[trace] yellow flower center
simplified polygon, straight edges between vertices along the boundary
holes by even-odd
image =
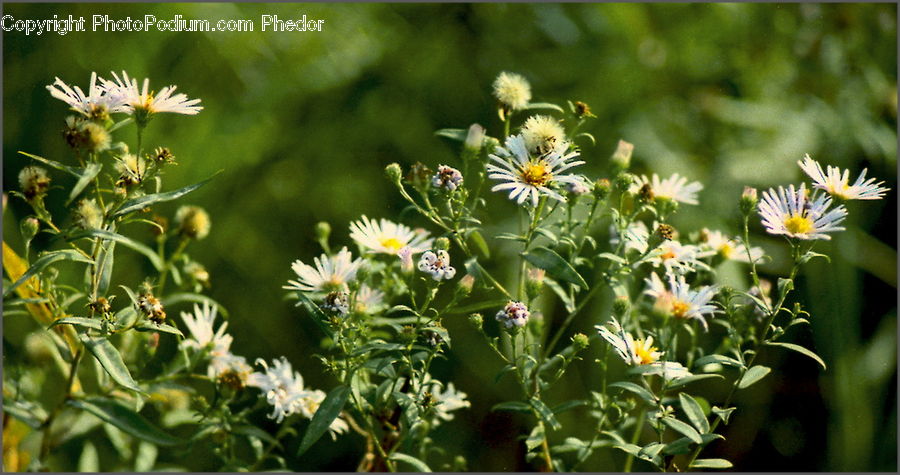
[[[544,162],[539,162],[537,163],[528,165],[523,168],[521,176],[523,181],[528,184],[535,186],[544,186],[552,177],[552,176]]]
[[[404,243],[397,239],[392,237],[393,238],[382,239],[380,242],[381,246],[382,246],[395,252],[404,247]]]
[[[329,280],[321,285],[324,291],[338,291],[342,289],[344,284],[343,280],[339,276],[334,276]]]
[[[670,259],[674,258],[677,256],[671,248],[666,248],[665,252],[660,255],[660,259],[664,261]]]
[[[726,243],[719,247],[718,251],[725,259],[729,258],[733,255],[734,249],[734,248],[731,244],[727,243]]]
[[[675,300],[671,305],[671,309],[672,315],[678,318],[684,318],[689,310],[691,306],[689,303],[678,300]]]
[[[810,232],[813,228],[813,222],[810,218],[797,214],[792,214],[789,218],[785,219],[784,224],[786,229],[793,234],[804,234]]]
[[[657,351],[657,348],[652,346],[646,347],[643,340],[640,339],[635,341],[635,352],[636,356],[640,359],[640,364],[650,364],[656,361],[656,357],[652,354]]]

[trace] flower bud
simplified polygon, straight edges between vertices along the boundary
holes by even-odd
[[[190,205],[186,205],[180,207],[177,211],[175,217],[176,224],[179,234],[188,238],[200,240],[206,237],[209,233],[211,225],[211,221],[207,212],[201,207]]]
[[[464,146],[466,150],[475,153],[479,152],[482,146],[485,136],[485,128],[476,123],[471,125],[468,131]]]
[[[576,101],[574,104],[575,114],[578,118],[582,118],[586,117],[595,118],[596,116],[592,113],[588,104],[584,102],[580,101]]]
[[[612,185],[608,179],[603,178],[597,180],[594,184],[593,193],[597,200],[602,200],[606,198],[610,193]]]
[[[616,189],[622,193],[626,193],[629,189],[631,185],[635,182],[635,176],[632,174],[624,171],[617,174],[615,178],[615,185]]]
[[[576,333],[572,338],[572,342],[575,352],[581,351],[585,349],[589,346],[589,338],[585,334],[581,333]]]
[[[405,246],[399,250],[398,249],[397,255],[401,262],[401,271],[408,274],[408,273],[412,272],[414,268],[412,254],[413,256],[413,249],[409,246]]]
[[[629,169],[634,145],[623,140],[619,140],[617,147],[610,160],[615,170],[624,170]]]
[[[152,157],[154,162],[158,165],[171,164],[175,164],[175,157],[169,149],[165,147],[159,147],[154,150]]]
[[[395,184],[399,186],[402,175],[402,170],[399,164],[395,163],[388,164],[385,169],[385,173],[388,179]]]
[[[474,313],[468,316],[468,320],[471,325],[477,330],[481,331],[483,326],[483,316],[478,313]]]
[[[20,172],[18,176],[20,187],[24,195],[29,201],[36,197],[43,196],[48,189],[51,181],[44,168],[36,166],[26,166]]]
[[[407,174],[406,179],[413,187],[420,191],[425,190],[431,185],[431,180],[433,173],[431,169],[421,162],[416,162],[410,169],[409,173]]]
[[[315,225],[315,229],[316,239],[321,242],[327,242],[329,238],[331,231],[331,227],[329,223],[324,221],[320,221]]]
[[[450,245],[450,242],[448,238],[444,237],[440,237],[434,240],[434,249],[439,250],[448,250]]]
[[[758,193],[756,189],[745,185],[740,201],[740,209],[744,215],[748,215],[752,213],[755,209],[757,205],[758,201]]]
[[[530,300],[537,298],[540,294],[543,288],[545,273],[544,269],[538,269],[532,268],[527,271],[525,286],[526,294]]]
[[[29,216],[21,221],[20,226],[20,231],[23,237],[26,242],[30,241],[36,236],[38,232],[40,227],[40,223],[35,217]]]
[[[466,296],[470,294],[472,290],[474,285],[475,279],[471,274],[467,274],[457,282],[457,292],[463,296]]]
[[[619,318],[623,318],[630,310],[631,306],[629,298],[623,295],[615,298],[613,302],[612,310],[614,315]]]

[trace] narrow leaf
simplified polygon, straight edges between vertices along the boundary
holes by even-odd
[[[700,405],[693,397],[686,393],[680,393],[679,398],[683,412],[685,413],[688,419],[701,434],[709,432],[710,428],[708,421]]]
[[[478,252],[481,257],[486,259],[490,259],[490,250],[482,234],[478,230],[474,230],[468,234],[468,240]]]
[[[532,451],[543,444],[546,439],[545,431],[543,425],[539,424],[534,427],[529,435],[525,441],[528,452]]]
[[[389,458],[395,461],[403,462],[411,466],[418,472],[432,472],[432,470],[422,461],[412,456],[402,453],[396,452],[391,454]]]
[[[507,411],[525,413],[531,413],[531,407],[529,404],[519,401],[506,401],[494,405],[491,409],[492,412],[497,411]]]
[[[148,246],[125,236],[111,231],[99,229],[93,229],[80,232],[68,237],[67,240],[72,241],[83,238],[99,238],[105,240],[114,241],[122,244],[146,256],[157,270],[162,270],[163,264],[157,253]]]
[[[654,405],[656,404],[656,397],[650,392],[646,389],[636,384],[629,382],[617,382],[608,385],[611,387],[615,387],[629,391],[637,395],[643,399],[649,404]]]
[[[307,451],[329,428],[332,422],[338,417],[344,406],[350,393],[349,387],[345,385],[340,385],[330,391],[315,413],[310,424],[305,433],[297,453],[298,457]]]
[[[525,106],[524,110],[547,109],[554,110],[561,113],[565,112],[563,108],[555,104],[543,102],[538,102],[536,103],[530,103]]]
[[[802,346],[790,343],[778,342],[768,342],[767,345],[772,346],[780,347],[795,351],[811,358],[821,365],[824,369],[828,370],[826,364],[822,358],[812,351]]]
[[[171,446],[180,444],[182,441],[162,431],[139,414],[111,399],[100,397],[91,397],[84,399],[70,399],[67,404],[88,412],[123,431],[135,437],[158,445]]]
[[[91,337],[81,333],[79,337],[83,343],[115,382],[127,388],[138,392],[142,392],[132,377],[117,349],[105,338],[97,337]]]
[[[757,365],[750,368],[744,375],[740,381],[738,388],[743,389],[747,388],[761,379],[771,372],[771,368],[761,365]]]
[[[54,321],[48,326],[48,330],[54,326],[63,324],[70,325],[76,325],[97,330],[102,330],[102,321],[98,319],[79,317],[64,317]]]
[[[733,358],[717,354],[711,354],[699,358],[695,361],[693,367],[696,368],[700,368],[708,364],[716,363],[727,366],[731,366],[739,368],[743,367],[743,364],[739,361]]]
[[[34,262],[24,274],[11,285],[5,288],[3,292],[4,297],[28,280],[30,278],[38,273],[48,266],[58,261],[65,260],[78,262],[93,263],[91,259],[84,256],[73,249],[67,249],[63,250],[53,251],[44,254]]]
[[[65,204],[67,206],[84,190],[99,173],[103,166],[99,163],[89,163],[84,169],[75,185],[73,187]]]
[[[722,469],[727,469],[733,467],[732,463],[727,460],[718,458],[712,458],[708,459],[698,459],[691,463],[689,468]]]
[[[522,256],[533,265],[548,272],[551,276],[558,280],[562,280],[586,289],[588,286],[581,275],[564,259],[552,250],[545,247],[538,247],[523,253]]]
[[[445,128],[435,131],[434,135],[452,139],[458,141],[463,142],[467,139],[468,131],[464,129],[452,128]]]
[[[141,332],[149,332],[153,331],[158,332],[173,334],[178,336],[184,339],[184,335],[176,328],[170,325],[166,324],[160,324],[154,323],[150,321],[144,321],[134,326],[134,329]]]
[[[184,187],[173,191],[147,195],[129,200],[125,202],[109,216],[115,218],[132,212],[137,211],[156,203],[174,200],[179,198],[199,188],[209,182],[215,175],[195,184]]]
[[[532,397],[529,402],[539,415],[543,421],[549,425],[554,430],[558,430],[562,428],[562,426],[555,417],[552,410],[544,403],[540,400]]]
[[[56,169],[64,171],[71,174],[76,177],[80,177],[82,171],[78,168],[65,165],[59,162],[35,155],[21,151],[17,153],[38,161]]]

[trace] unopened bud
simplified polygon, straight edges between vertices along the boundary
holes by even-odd
[[[473,314],[469,315],[468,319],[470,324],[477,330],[481,331],[483,326],[483,316],[477,312]]]
[[[576,333],[578,334],[573,335],[572,340],[573,346],[575,351],[577,352],[581,351],[585,349],[589,346],[589,338],[585,334],[581,333]]]
[[[201,207],[190,205],[186,205],[179,208],[176,213],[175,219],[179,234],[186,237],[199,240],[204,238],[209,234],[211,226],[211,221],[207,212]]]
[[[471,274],[467,274],[460,279],[457,283],[458,292],[464,296],[466,296],[470,294],[474,286],[475,278]]]
[[[545,270],[532,268],[527,271],[525,288],[526,294],[530,300],[537,298],[540,294],[542,290],[545,276]]]
[[[315,232],[317,240],[327,242],[331,232],[331,227],[329,223],[324,221],[319,221],[315,226]]]
[[[477,153],[482,147],[485,136],[485,128],[476,123],[470,126],[464,145],[467,150]]]
[[[39,230],[40,224],[36,218],[29,216],[21,221],[20,226],[20,231],[25,241],[31,241],[37,234]]]
[[[612,309],[614,315],[620,318],[624,317],[630,310],[631,306],[630,301],[628,297],[623,295],[624,296],[619,296],[614,299]]]
[[[434,240],[434,249],[437,250],[448,250],[450,245],[450,242],[448,238],[444,237],[440,237]]]
[[[402,177],[402,170],[399,164],[395,163],[391,163],[385,167],[385,173],[388,179],[393,183],[399,185]]]
[[[634,149],[634,145],[623,140],[619,140],[617,147],[610,160],[615,170],[624,170],[629,168],[633,150]]]
[[[627,192],[630,186],[634,183],[636,178],[633,174],[626,172],[620,172],[615,179],[615,186],[617,190],[623,193]]]
[[[431,184],[431,180],[433,173],[431,169],[421,162],[416,162],[410,169],[409,173],[407,174],[406,179],[415,188],[419,190],[426,190]]]
[[[757,205],[758,201],[758,193],[756,189],[745,185],[740,201],[740,209],[744,215],[748,215],[752,213],[755,209]]]
[[[606,198],[610,193],[612,186],[609,180],[605,178],[597,180],[594,184],[593,192],[596,199],[601,200]]]

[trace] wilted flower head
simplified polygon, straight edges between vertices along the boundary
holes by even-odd
[[[446,280],[452,279],[455,275],[456,270],[450,264],[450,257],[447,251],[439,249],[434,251],[430,250],[423,253],[418,263],[418,269],[423,272],[430,274],[435,281]]]
[[[73,214],[74,220],[76,225],[85,230],[98,229],[103,225],[103,211],[98,205],[95,199],[91,199],[83,199],[79,201]]]
[[[439,381],[432,378],[430,374],[426,374],[423,379],[422,388],[414,388],[422,390],[427,396],[431,407],[433,407],[437,418],[435,425],[439,424],[442,421],[451,421],[454,417],[453,411],[471,406],[470,402],[466,400],[467,394],[461,391],[457,391],[452,382],[445,385]]]
[[[363,215],[360,220],[350,223],[350,236],[358,245],[372,253],[380,253],[392,255],[397,255],[401,249],[408,246],[415,253],[421,252],[430,247],[432,242],[427,231],[418,229],[414,230],[405,225],[396,223],[383,218],[379,221],[371,220]]]
[[[211,221],[209,215],[204,209],[198,206],[190,205],[184,205],[177,210],[175,216],[176,226],[180,235],[193,239],[199,240],[204,238],[210,233]]]
[[[501,72],[493,84],[493,92],[495,97],[503,104],[513,110],[520,110],[525,108],[531,100],[531,87],[527,80],[522,76],[518,74],[506,72]]]
[[[867,169],[864,169],[853,185],[849,185],[849,170],[844,170],[842,174],[840,167],[827,166],[827,173],[823,170],[821,165],[806,154],[803,160],[797,162],[803,170],[813,181],[814,188],[823,190],[835,197],[845,200],[880,200],[889,189],[881,186],[884,182],[876,182],[875,178],[865,179]]]
[[[335,290],[347,291],[347,283],[353,280],[364,261],[360,257],[353,261],[351,252],[344,246],[335,256],[329,256],[324,254],[314,259],[315,267],[305,264],[298,259],[292,264],[292,268],[298,276],[298,280],[287,281],[289,285],[282,287],[289,290],[297,290],[305,292],[329,292]]]
[[[154,161],[158,164],[175,164],[175,155],[171,151],[171,150],[165,147],[157,147],[154,151],[152,157]]]
[[[117,158],[116,167],[120,174],[117,185],[123,186],[128,186],[140,184],[144,179],[146,174],[147,168],[145,159],[136,155],[129,153]]]
[[[843,204],[829,210],[832,200],[827,195],[820,195],[811,199],[804,183],[799,189],[795,189],[793,184],[787,189],[779,186],[778,190],[773,189],[763,192],[763,198],[758,207],[762,222],[769,234],[778,234],[801,240],[823,239],[828,240],[832,238],[825,233],[845,230],[839,226],[848,213]]]
[[[555,149],[566,140],[565,131],[558,121],[552,117],[541,115],[535,115],[526,120],[520,132],[522,137],[529,152],[537,154],[545,153]]]
[[[437,171],[432,178],[432,186],[450,191],[456,190],[463,182],[463,176],[457,169],[444,165],[440,165]]]
[[[48,189],[51,181],[45,169],[37,166],[26,166],[20,172],[18,177],[20,188],[27,199],[31,199],[37,196],[43,196]]]
[[[162,302],[156,297],[149,292],[144,292],[138,297],[137,302],[138,309],[154,323],[161,324],[166,318],[166,314]]]
[[[578,152],[565,153],[567,144],[560,144],[551,152],[533,158],[526,147],[524,138],[520,135],[508,137],[505,147],[499,147],[489,157],[495,163],[487,166],[488,178],[503,182],[492,187],[492,191],[510,191],[509,198],[521,205],[527,201],[536,206],[541,195],[565,202],[566,198],[552,188],[567,184],[580,182],[581,178],[575,175],[561,173],[571,168],[586,163],[582,161],[569,161],[579,156]]]
[[[496,314],[495,319],[503,324],[504,324],[506,328],[512,328],[514,327],[521,328],[525,326],[530,315],[528,308],[524,303],[517,301],[509,301],[505,307]]]
[[[687,178],[679,176],[676,172],[671,177],[661,180],[657,174],[653,174],[651,179],[644,175],[638,177],[638,181],[634,184],[632,192],[636,193],[645,185],[649,185],[653,199],[667,199],[678,202],[695,205],[698,204],[697,197],[697,193],[703,189],[703,185],[698,182],[687,183]]]

